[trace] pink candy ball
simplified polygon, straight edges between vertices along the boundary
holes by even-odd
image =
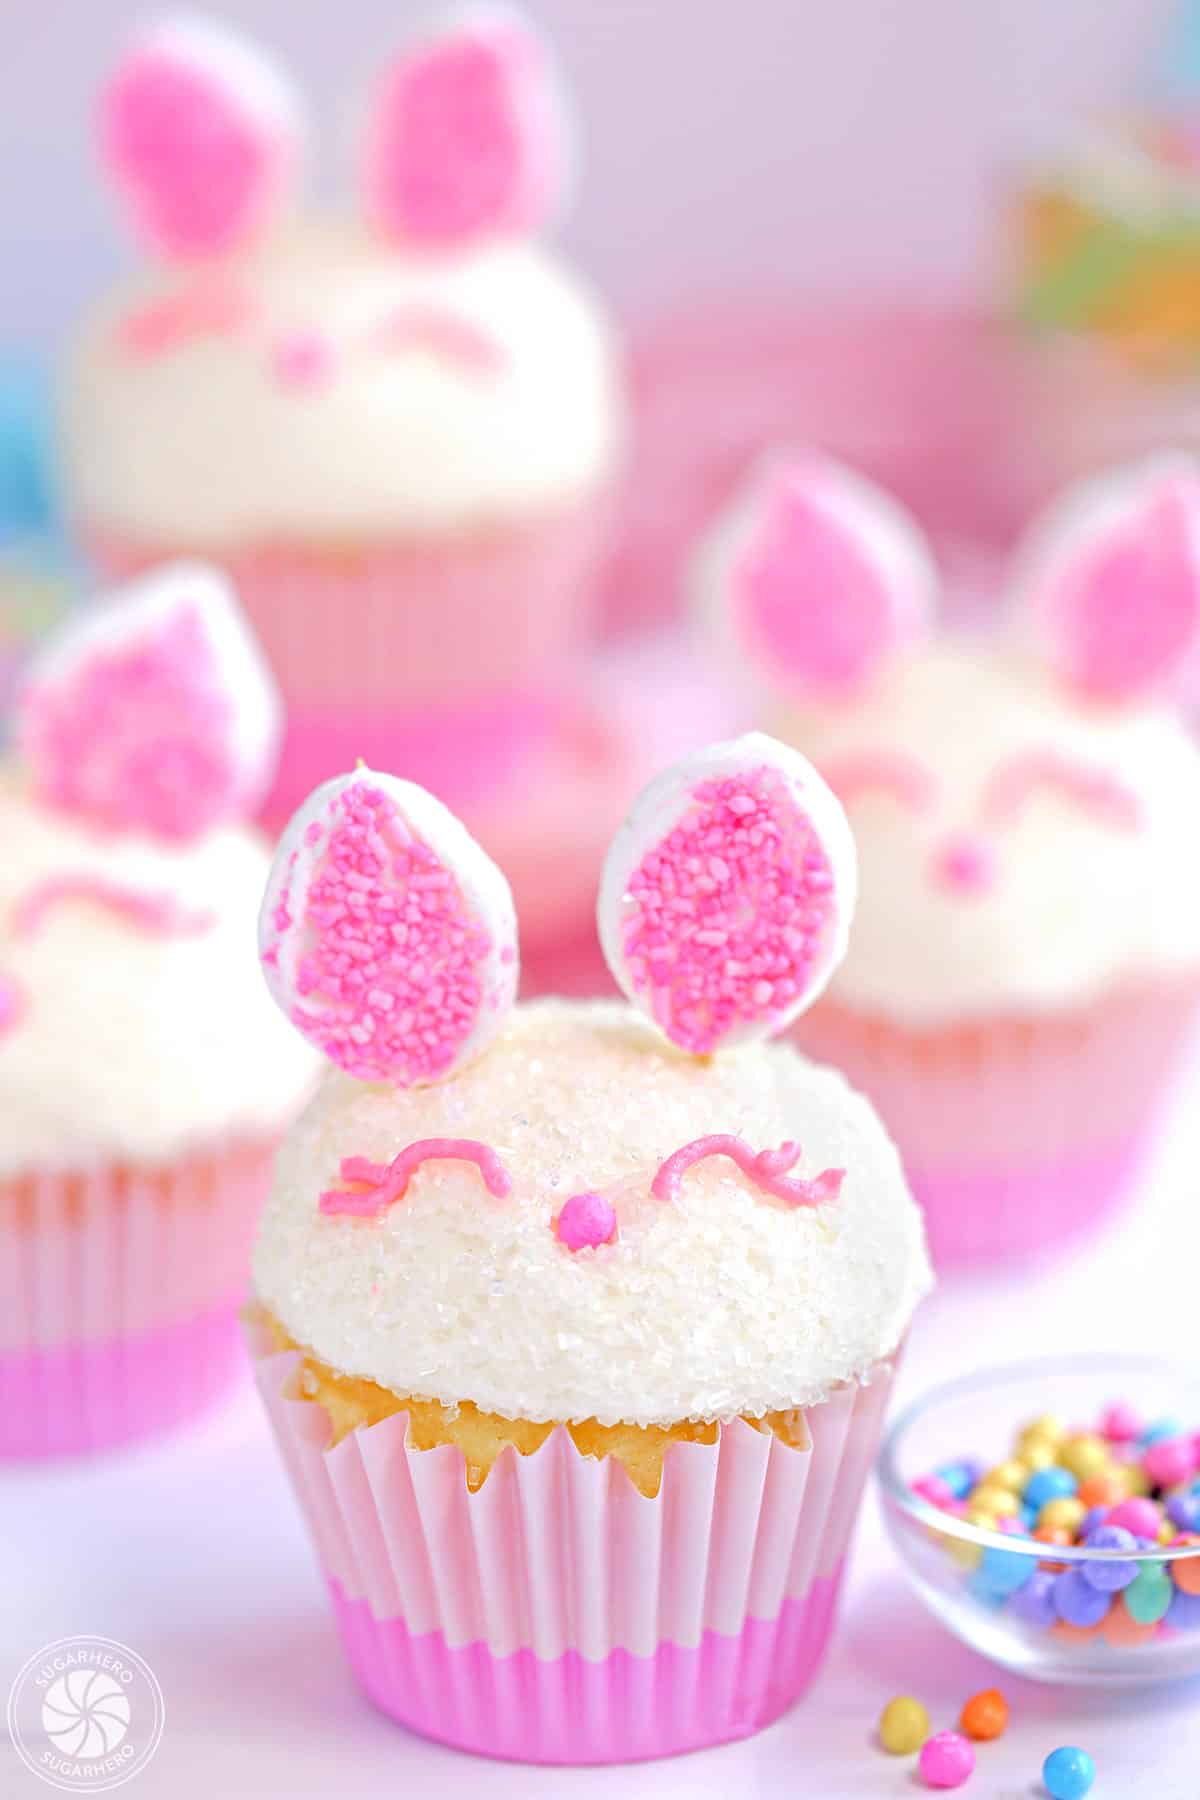
[[[942,1510],[947,1510],[955,1504],[955,1495],[949,1484],[936,1474],[930,1474],[920,1479],[912,1484],[912,1492]]]
[[[572,1252],[607,1244],[613,1237],[616,1227],[616,1213],[608,1201],[596,1193],[582,1193],[567,1199],[558,1217],[556,1228],[559,1239]]]
[[[1137,1537],[1156,1538],[1162,1522],[1162,1514],[1156,1503],[1146,1497],[1136,1497],[1122,1501],[1106,1513],[1105,1523],[1110,1526],[1119,1526],[1131,1532]]]
[[[1142,1430],[1141,1417],[1127,1403],[1116,1403],[1106,1408],[1100,1419],[1100,1432],[1111,1443],[1125,1443],[1134,1440]]]
[[[1194,1445],[1190,1437],[1178,1437],[1159,1441],[1146,1450],[1143,1460],[1145,1471],[1155,1486],[1171,1487],[1188,1480],[1196,1468]]]
[[[922,1747],[919,1757],[919,1772],[927,1786],[946,1789],[958,1787],[968,1779],[975,1767],[975,1754],[971,1742],[960,1733],[947,1730],[931,1736]]]

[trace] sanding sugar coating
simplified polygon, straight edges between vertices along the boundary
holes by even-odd
[[[855,896],[855,848],[839,804],[805,759],[765,735],[754,733],[698,753],[663,773],[645,790],[614,840],[605,863],[598,906],[598,926],[607,961],[621,989],[677,1043],[694,1054],[709,1054],[722,1045],[780,1031],[816,998],[843,954]]]
[[[110,831],[136,831],[174,843],[192,842],[217,826],[251,815],[273,776],[280,729],[279,702],[272,678],[240,618],[230,585],[221,572],[206,566],[181,562],[93,602],[88,610],[66,622],[29,665],[18,700],[15,738],[38,800]]]
[[[292,1023],[337,1065],[361,1080],[409,1085],[443,1079],[460,1062],[480,1052],[498,1029],[515,995],[518,972],[516,923],[511,893],[501,873],[448,810],[417,785],[364,769],[320,786],[293,818],[279,843],[260,917],[260,951],[268,985]]]
[[[340,1373],[370,1378],[397,1392],[454,1404],[468,1400],[509,1417],[665,1424],[812,1405],[895,1349],[930,1278],[920,1212],[910,1198],[896,1152],[870,1106],[836,1072],[815,1066],[786,1045],[749,1043],[706,1060],[684,1054],[622,1003],[543,1001],[516,1007],[486,1054],[435,1085],[406,1089],[365,1085],[333,1070],[282,1148],[253,1266],[257,1296],[291,1336]],[[506,1198],[489,1194],[473,1161],[423,1161],[402,1198],[371,1219],[322,1216],[319,1201],[349,1155],[386,1165],[409,1144],[460,1136],[492,1147],[513,1182]],[[740,1135],[756,1147],[798,1141],[804,1171],[846,1170],[837,1197],[808,1207],[766,1195],[725,1155],[693,1163],[676,1204],[650,1191],[657,1169],[679,1148],[713,1132]],[[553,1227],[575,1196],[600,1196],[617,1215],[612,1240],[572,1251]]]

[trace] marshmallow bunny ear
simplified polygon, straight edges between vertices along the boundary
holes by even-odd
[[[672,1040],[695,1055],[782,1030],[816,999],[844,954],[856,893],[856,854],[845,813],[831,791],[803,757],[765,734],[752,733],[694,754],[663,773],[644,790],[610,847],[603,870],[597,923],[606,960],[618,985]]]
[[[157,22],[132,42],[101,95],[99,130],[101,154],[126,201],[139,235],[168,257],[185,259],[215,256],[237,249],[261,234],[286,197],[299,160],[301,110],[291,88],[272,63],[235,33],[200,18],[183,15]]]
[[[139,831],[172,842],[192,841],[221,823],[250,816],[268,789],[275,768],[282,722],[277,690],[222,573],[205,565],[176,563],[101,599],[62,626],[28,665],[16,703],[16,742],[40,798],[103,829]]]
[[[260,918],[259,946],[269,989],[289,1020],[334,1063],[361,1080],[411,1087],[436,1082],[479,1054],[500,1028],[514,999],[519,971],[515,912],[508,882],[453,814],[430,794],[411,782],[363,768],[320,786],[289,822],[273,862]]]
[[[1165,455],[1079,486],[1036,525],[1018,562],[1018,604],[1043,656],[1072,684],[1094,698],[1119,702],[1192,684],[1200,670],[1200,471],[1190,458]]]
[[[567,161],[567,113],[542,42],[517,14],[497,8],[471,8],[413,44],[387,68],[379,85],[366,138],[363,171],[365,202],[371,223],[383,236],[430,249],[448,248],[490,235],[528,233],[541,227],[561,197]]]
[[[933,608],[938,582],[932,559],[914,523],[887,495],[859,476],[820,456],[775,457],[753,474],[701,550],[698,565],[701,594],[723,634],[772,684],[800,697],[833,698],[856,690],[901,643],[924,632]]]

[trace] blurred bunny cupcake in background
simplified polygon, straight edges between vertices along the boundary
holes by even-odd
[[[842,956],[855,899],[855,851],[839,803],[798,753],[754,733],[697,753],[653,780],[612,842],[600,887],[599,936],[614,977],[632,1002],[513,1001],[518,974],[516,913],[505,880],[452,814],[416,785],[365,768],[322,785],[284,832],[262,910],[261,945],[266,978],[290,1021],[335,1064],[283,1148],[254,1259],[255,1338],[264,1397],[323,1563],[347,1654],[371,1699],[408,1726],[471,1751],[541,1762],[607,1762],[662,1755],[748,1735],[782,1713],[812,1681],[828,1637],[846,1549],[901,1341],[930,1278],[922,1227],[893,1148],[870,1107],[836,1074],[769,1040],[812,1001]]]
[[[247,824],[272,776],[279,729],[278,698],[221,574],[201,567],[178,565],[91,604],[49,639],[22,675],[13,721],[14,755],[0,767],[0,1372],[0,1457],[25,1457],[101,1449],[168,1426],[202,1406],[228,1382],[240,1359],[235,1312],[245,1290],[249,1244],[278,1136],[312,1086],[313,1060],[246,980],[253,967],[253,919],[269,856]]]
[[[853,473],[820,458],[781,456],[763,466],[697,558],[697,579],[709,623],[760,685],[760,715],[812,757],[847,808],[859,848],[863,891],[848,954],[824,998],[796,1028],[803,1047],[842,1068],[879,1106],[926,1212],[935,1260],[983,1261],[1039,1250],[1088,1227],[1132,1185],[1194,1019],[1200,991],[1200,756],[1171,697],[1194,683],[1200,646],[1200,478],[1187,460],[1166,457],[1083,487],[1037,524],[1017,561],[1009,626],[984,639],[935,629],[935,570],[915,527],[889,499]]]
[[[315,782],[360,756],[398,768],[490,822],[494,797],[574,778],[588,732],[564,701],[563,667],[586,631],[623,434],[622,388],[613,338],[594,297],[538,240],[566,185],[569,126],[545,48],[518,15],[490,8],[460,12],[415,38],[379,73],[360,133],[358,216],[293,218],[289,209],[301,165],[301,105],[273,64],[220,26],[189,18],[152,26],[131,44],[101,95],[102,159],[155,263],[96,309],[71,356],[63,400],[65,473],[71,512],[102,568],[123,576],[171,555],[203,555],[229,571],[283,689],[289,721],[271,815],[281,823]],[[584,777],[569,810],[587,808]]]

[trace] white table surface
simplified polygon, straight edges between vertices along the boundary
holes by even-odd
[[[969,1800],[1035,1800],[1043,1755],[1062,1742],[1087,1747],[1098,1764],[1094,1800],[1200,1800],[1200,1680],[1129,1694],[1042,1687],[1008,1676],[956,1643],[905,1587],[884,1541],[872,1493],[863,1514],[833,1649],[809,1697],[784,1720],[749,1742],[668,1762],[576,1771],[481,1762],[412,1737],[372,1710],[344,1667],[312,1555],[249,1382],[217,1416],[171,1441],[95,1464],[75,1463],[0,1474],[0,1701],[21,1664],[50,1640],[87,1631],[117,1639],[143,1655],[160,1679],[168,1710],[156,1759],[124,1789],[135,1800],[290,1800],[442,1796],[453,1800],[697,1800],[734,1795],[785,1800],[885,1800],[924,1792],[910,1760],[885,1757],[870,1741],[880,1707],[896,1692],[917,1691],[939,1729],[952,1724],[969,1693],[997,1682],[1009,1696],[1012,1718],[1004,1739],[980,1749]],[[1200,1076],[1185,1090],[1173,1129],[1135,1211],[1068,1266],[943,1288],[918,1320],[900,1384],[903,1396],[976,1365],[1060,1350],[1149,1349],[1195,1363],[1200,1350],[1200,1121],[1192,1122]],[[18,1762],[5,1735],[0,1754],[0,1798],[19,1800],[55,1792]]]

